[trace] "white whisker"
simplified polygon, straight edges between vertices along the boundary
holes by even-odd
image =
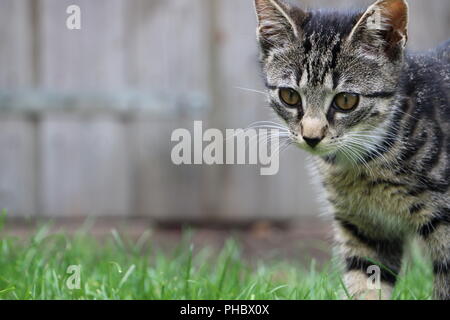
[[[236,86],[233,88],[245,91],[250,92],[261,94],[265,96],[267,95],[267,93],[259,90],[248,88]]]

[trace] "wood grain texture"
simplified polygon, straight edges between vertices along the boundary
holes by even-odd
[[[151,217],[161,220],[183,220],[200,219],[204,213],[202,204],[203,192],[207,186],[202,185],[203,170],[201,166],[190,165],[184,166],[175,166],[171,161],[171,146],[170,140],[172,131],[177,128],[185,128],[189,129],[192,125],[192,121],[163,119],[156,121],[152,119],[139,118],[131,124],[130,133],[132,138],[133,170],[133,190],[136,215]]]
[[[122,0],[99,0],[95,1],[83,0],[63,0],[59,1],[51,0],[40,0],[39,10],[41,14],[40,42],[42,51],[40,57],[41,70],[40,77],[40,85],[43,89],[66,90],[112,90],[122,88],[125,84],[125,37],[124,12],[126,3]],[[67,13],[66,8],[73,4],[80,6],[81,10],[81,30],[69,30],[66,26]]]
[[[2,0],[0,3],[0,62],[0,88],[5,89],[15,89],[19,87],[29,87],[33,85],[33,40],[31,4],[29,0]]]
[[[130,209],[130,195],[129,154],[126,143],[126,131],[122,122],[113,115],[103,114],[96,116],[85,117],[81,115],[50,113],[43,118],[40,129],[41,165],[41,180],[39,186],[39,194],[42,204],[42,211],[44,215],[53,216],[84,216],[88,215],[99,216],[119,216],[131,214]]]
[[[37,178],[35,165],[37,160],[36,145],[34,137],[35,133],[35,124],[33,119],[24,114],[13,114],[7,115],[3,114],[0,118],[0,146],[1,150],[0,155],[0,199],[1,209],[7,209],[9,217],[19,217],[30,216],[37,214],[36,181]]]

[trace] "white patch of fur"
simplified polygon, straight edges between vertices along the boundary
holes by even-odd
[[[344,275],[344,282],[346,286],[348,291],[353,298],[359,300],[387,300],[391,298],[392,292],[392,286],[382,282],[379,289],[369,289],[367,285],[367,275],[360,271],[350,271]]]

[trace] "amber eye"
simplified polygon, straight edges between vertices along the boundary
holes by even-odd
[[[279,90],[279,94],[280,98],[287,106],[292,107],[296,107],[300,105],[301,105],[301,98],[299,94],[299,93],[292,89],[288,88],[283,88]]]
[[[334,101],[334,105],[339,109],[343,111],[350,111],[354,109],[358,106],[359,102],[359,95],[348,93],[340,93],[335,96]]]

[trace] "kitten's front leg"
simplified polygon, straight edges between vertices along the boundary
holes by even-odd
[[[359,299],[375,300],[382,299],[390,299],[393,287],[401,267],[401,261],[403,253],[403,240],[394,240],[378,239],[374,237],[370,237],[357,226],[342,218],[337,218],[335,226],[335,235],[338,246],[339,253],[344,262],[346,268],[344,278],[344,282],[348,291],[352,298]],[[378,277],[379,283],[379,287],[374,286],[371,276]],[[373,273],[379,271],[379,275]]]
[[[448,224],[449,216],[447,216],[450,212],[442,212],[443,214],[434,213],[435,214],[428,223],[424,224],[420,230],[420,235],[425,242],[432,258],[434,275],[434,298],[442,300],[450,300],[450,225]]]

